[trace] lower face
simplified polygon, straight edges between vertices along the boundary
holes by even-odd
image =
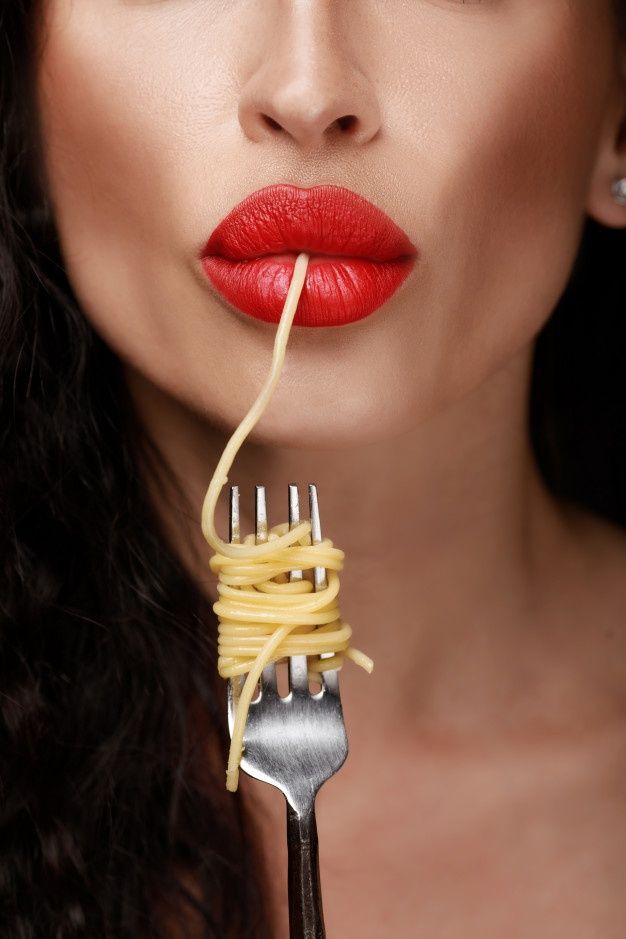
[[[276,327],[237,309],[205,276],[198,252],[220,220],[252,191],[280,182],[305,188],[328,183],[352,189],[388,214],[419,250],[416,264],[392,296],[365,318],[339,327],[292,327],[282,379],[252,438],[286,446],[350,446],[407,431],[479,387],[528,346],[554,307],[566,283],[577,250],[604,113],[614,81],[615,39],[608,2],[548,0],[395,0],[296,5],[274,0],[225,4],[220,0],[44,0],[37,90],[48,185],[68,274],[85,315],[123,361],[163,392],[215,424],[234,428],[255,398],[268,371]],[[333,87],[342,87],[344,112],[368,117],[371,133],[362,138],[323,133],[313,147],[304,140],[311,102],[330,103]],[[302,138],[261,121],[269,108],[277,123],[299,120]]]

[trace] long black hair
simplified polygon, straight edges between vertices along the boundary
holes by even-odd
[[[216,675],[216,622],[209,604],[172,553],[138,477],[154,456],[133,413],[116,357],[87,324],[67,280],[57,238],[47,210],[34,112],[33,21],[38,0],[0,0],[0,676],[0,935],[5,939],[138,939],[166,936],[167,918],[175,918],[181,936],[186,911],[193,911],[206,939],[269,937],[262,870],[241,798],[225,792],[223,770],[227,745],[222,686]],[[626,408],[623,272],[626,235],[588,222],[569,285],[538,340],[531,394],[531,432],[539,463],[553,491],[626,525],[626,452],[622,433]]]

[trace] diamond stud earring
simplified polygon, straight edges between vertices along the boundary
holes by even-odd
[[[613,181],[611,189],[613,197],[618,204],[626,206],[626,177],[620,177],[622,178],[617,178]]]

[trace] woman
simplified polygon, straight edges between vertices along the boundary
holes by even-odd
[[[275,329],[230,302],[204,270],[201,246],[235,205],[266,186],[341,186],[383,210],[417,248],[413,270],[380,308],[339,328],[293,327],[281,383],[230,475],[242,491],[242,528],[252,531],[251,491],[256,482],[268,487],[271,525],[282,520],[286,483],[318,483],[324,533],[347,553],[340,598],[356,644],[377,662],[371,678],[349,664],[340,675],[351,757],[319,797],[318,819],[327,930],[330,936],[622,937],[626,921],[625,862],[626,512],[622,292],[626,173],[623,3],[551,0],[310,3],[99,0],[3,0],[0,5],[2,374],[3,614],[2,639],[2,937],[286,936],[282,805],[279,795],[243,776],[237,795],[225,792],[225,688],[216,676],[214,583],[199,525],[201,498],[226,440],[252,402],[268,370]],[[227,532],[225,503],[217,527]]]

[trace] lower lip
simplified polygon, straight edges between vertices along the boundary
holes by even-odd
[[[407,257],[384,261],[374,261],[358,257],[327,257],[310,256],[305,282],[293,323],[295,325],[316,327],[344,325],[367,317],[393,295],[414,267],[416,257]],[[216,288],[233,306],[256,319],[273,323],[279,322],[294,269],[297,253],[234,261],[215,255],[205,256],[201,262],[205,273]]]

